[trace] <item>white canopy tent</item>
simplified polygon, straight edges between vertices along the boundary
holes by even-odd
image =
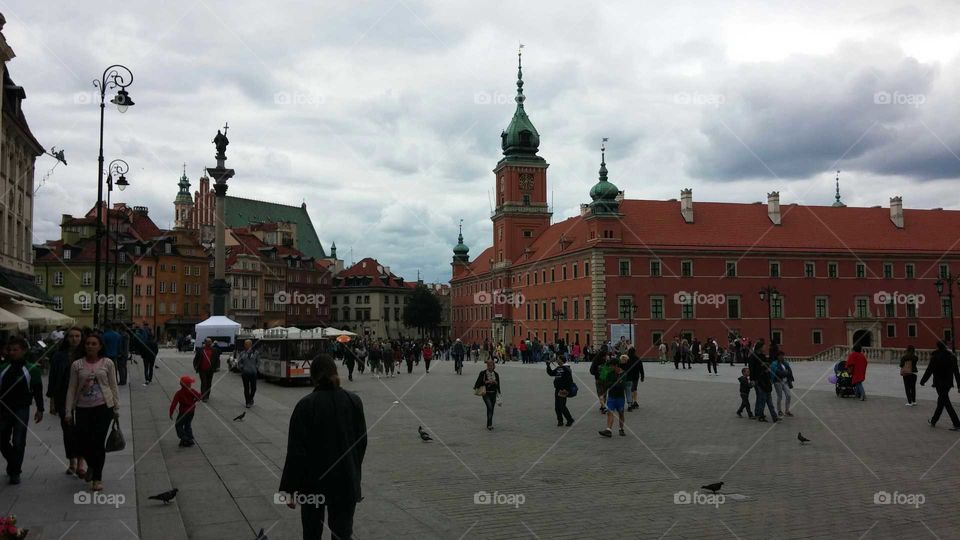
[[[0,329],[9,330],[16,330],[23,331],[27,330],[29,326],[29,322],[25,319],[7,310],[0,308]]]
[[[344,330],[340,330],[332,327],[328,327],[323,330],[323,335],[326,337],[349,336],[353,337],[357,335],[357,334]]]
[[[195,337],[196,335],[195,347],[201,347],[203,342],[207,337],[211,338],[222,347],[228,345],[233,346],[237,334],[241,327],[240,324],[224,316],[212,316],[207,319],[195,325]]]
[[[67,316],[62,313],[46,308],[40,304],[23,300],[19,300],[13,299],[10,303],[2,308],[27,321],[30,326],[41,327],[68,326],[74,324],[75,320],[71,317]]]

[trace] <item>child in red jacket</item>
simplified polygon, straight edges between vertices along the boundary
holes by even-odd
[[[179,404],[179,410],[175,425],[177,435],[180,440],[179,447],[189,447],[195,445],[192,429],[192,421],[194,417],[195,406],[202,398],[201,394],[190,386],[196,381],[186,374],[180,378],[181,387],[174,395],[169,410],[169,415],[172,420],[174,411]]]

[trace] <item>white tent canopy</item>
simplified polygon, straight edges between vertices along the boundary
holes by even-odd
[[[74,319],[59,312],[46,308],[40,304],[23,300],[11,300],[10,304],[3,306],[5,310],[27,321],[30,326],[44,327],[59,326],[66,326],[74,324]]]
[[[210,337],[222,345],[226,344],[233,345],[237,332],[242,328],[240,324],[225,316],[212,316],[207,319],[195,325],[195,346],[200,348],[205,338]]]
[[[339,330],[332,327],[328,327],[323,330],[323,335],[326,337],[349,336],[356,336],[357,334],[344,330]]]
[[[25,319],[7,310],[0,308],[0,329],[13,330],[21,330],[19,331],[27,330],[29,326],[29,322]]]

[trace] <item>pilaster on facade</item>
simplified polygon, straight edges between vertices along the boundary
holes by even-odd
[[[591,266],[591,317],[593,330],[594,342],[599,344],[603,343],[607,340],[606,327],[606,285],[605,254],[603,250],[594,248],[590,250]]]

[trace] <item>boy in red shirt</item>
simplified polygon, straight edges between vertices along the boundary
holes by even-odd
[[[192,429],[192,421],[194,417],[195,406],[202,398],[201,394],[190,386],[196,381],[186,374],[180,378],[181,387],[174,395],[169,410],[169,416],[173,420],[173,413],[179,404],[179,410],[175,425],[177,435],[180,440],[179,447],[189,447],[195,445]]]

